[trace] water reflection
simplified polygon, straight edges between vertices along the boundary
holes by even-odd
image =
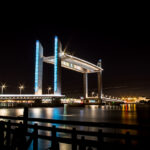
[[[64,104],[64,116],[67,115],[67,104]]]
[[[59,146],[60,146],[60,150],[71,150],[72,148],[70,144],[68,144],[60,143]]]
[[[36,118],[37,118],[41,117],[41,113],[42,109],[40,108],[33,108],[32,111],[33,112],[28,115],[30,115]]]
[[[68,107],[66,104],[64,107],[50,108],[29,108],[29,117],[40,118],[52,119],[63,120],[74,120],[87,121],[104,122],[121,123],[134,124],[138,124],[138,122],[137,118],[142,117],[141,115],[137,116],[137,112],[136,104],[124,104],[120,106],[116,106],[104,105],[106,106],[90,105],[83,107],[85,108],[79,107]],[[9,116],[19,116],[23,115],[23,109],[21,108],[13,108],[9,109],[8,108],[4,109],[0,109],[0,115]],[[144,116],[146,117],[148,117],[150,116],[147,114],[148,116]]]
[[[0,109],[0,115],[4,116],[8,116],[9,111],[7,110],[9,109]]]
[[[122,123],[127,124],[137,124],[137,115],[136,108],[136,104],[123,104],[122,107],[122,114],[121,112],[122,116],[122,121],[121,119]]]
[[[7,116],[19,116],[23,115],[23,109],[21,108],[17,109],[13,108],[4,108],[0,109],[0,115]]]

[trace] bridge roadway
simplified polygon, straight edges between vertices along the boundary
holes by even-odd
[[[29,100],[44,99],[59,98],[64,98],[65,96],[66,95],[47,94],[40,95],[30,94],[10,94],[6,95],[8,94],[2,94],[4,95],[0,95],[0,100]],[[102,97],[102,101],[103,103],[108,102],[119,102],[119,103],[123,102],[122,100],[118,99],[110,98]],[[86,99],[91,100],[98,100],[98,97],[89,97]],[[67,99],[69,99],[68,97]]]
[[[120,99],[110,98],[106,97],[102,97],[102,103],[109,102],[117,102],[121,103],[124,102],[124,101]],[[98,97],[87,97],[89,98],[85,98],[88,100],[98,100]]]
[[[60,95],[48,94],[39,95],[31,94],[11,94],[13,95],[10,94],[6,95],[5,93],[4,95],[0,95],[0,100],[19,100],[17,99],[21,100],[25,100],[38,99],[45,99],[56,98],[60,98],[64,97],[64,95]]]
[[[120,99],[109,98],[103,97],[102,100],[103,104],[105,102],[113,102],[124,103],[124,101]]]

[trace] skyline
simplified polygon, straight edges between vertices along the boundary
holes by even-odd
[[[150,47],[147,26],[140,24],[136,26],[133,24],[126,26],[128,22],[119,27],[116,22],[109,27],[109,25],[94,23],[96,24],[88,24],[81,22],[81,25],[70,23],[72,24],[66,25],[67,24],[60,25],[56,23],[33,23],[27,24],[20,23],[10,27],[11,28],[3,27],[0,36],[0,48],[1,52],[0,65],[1,69],[0,82],[8,84],[8,91],[14,93],[13,87],[17,86],[21,83],[25,85],[27,93],[31,93],[35,90],[30,87],[34,87],[34,71],[35,49],[35,41],[40,40],[44,48],[44,56],[49,56],[53,54],[53,37],[57,34],[62,42],[63,49],[67,49],[67,52],[73,53],[76,56],[96,64],[99,59],[102,59],[103,75],[103,86],[104,94],[117,96],[122,95],[137,96],[135,95],[144,96],[149,96],[150,86],[150,78],[149,80],[150,73],[149,66],[150,62],[149,57],[149,51]],[[66,70],[62,69],[62,73],[63,83],[62,81],[63,92],[68,91],[73,84],[74,86],[71,91],[77,92],[82,90],[82,75]],[[46,93],[47,86],[53,86],[53,77],[52,73],[53,67],[46,64],[44,64],[44,79],[43,84]],[[96,82],[97,78],[92,74],[89,78],[89,89],[94,87],[96,89]],[[72,77],[75,80],[71,80]]]

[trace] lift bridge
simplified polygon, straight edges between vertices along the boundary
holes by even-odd
[[[68,54],[63,51],[62,49],[62,45],[60,41],[56,35],[54,38],[54,56],[43,56],[43,47],[39,40],[36,41],[36,46],[35,65],[35,83],[34,85],[35,93],[33,94],[15,95],[17,94],[9,95],[2,95],[1,94],[0,99],[35,99],[54,98],[58,97],[60,98],[65,96],[66,95],[62,95],[61,89],[61,67],[75,71],[80,73],[83,74],[83,87],[84,91],[83,94],[84,100],[92,98],[88,96],[88,74],[91,73],[96,73],[98,78],[97,82],[98,86],[98,95],[95,99],[100,103],[102,102],[102,98],[104,100],[108,100],[102,97],[102,71],[103,71],[101,63],[102,63],[100,59],[97,64],[97,65],[94,64],[84,60]],[[54,66],[54,90],[53,94],[42,94],[42,90],[43,72],[43,63],[53,64]]]

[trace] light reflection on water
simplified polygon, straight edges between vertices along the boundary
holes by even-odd
[[[85,106],[85,108],[81,107],[68,107],[62,108],[64,107],[48,108],[29,108],[29,117],[41,118],[67,120],[72,120],[89,121],[93,121],[98,122],[96,121],[105,122],[121,123],[119,122],[130,124],[138,124],[137,115],[136,104],[123,104],[125,105],[117,106],[108,106],[110,105],[103,106],[93,105],[89,106]],[[21,108],[2,108],[4,109],[0,109],[0,115],[9,116],[19,116],[23,115],[23,109]]]
[[[63,108],[64,107],[48,108],[29,108],[29,117],[38,118],[56,119],[59,120],[74,120],[81,121],[102,122],[116,123],[131,124],[139,124],[143,123],[146,124],[150,124],[150,110],[148,106],[142,105],[139,106],[135,104],[124,104],[120,106],[112,106],[108,105],[102,106],[94,105],[82,107],[67,107],[67,105]],[[9,108],[3,109],[0,109],[0,115],[9,116],[19,116],[23,115],[23,109],[21,108]],[[40,140],[42,142],[39,142],[40,149],[45,149],[50,146],[50,142],[46,141]],[[68,150],[70,149],[70,145],[66,144],[61,144],[61,148]],[[78,129],[83,130],[95,130],[95,128],[83,127],[78,127]],[[57,127],[70,128],[69,126],[61,125],[57,124]],[[50,136],[50,132],[47,132],[39,131],[39,133],[43,133]],[[68,136],[65,134],[58,134],[62,136]],[[50,124],[45,124],[43,125],[50,126]],[[124,130],[122,130],[122,133],[127,132]],[[32,146],[29,148],[32,149]]]

